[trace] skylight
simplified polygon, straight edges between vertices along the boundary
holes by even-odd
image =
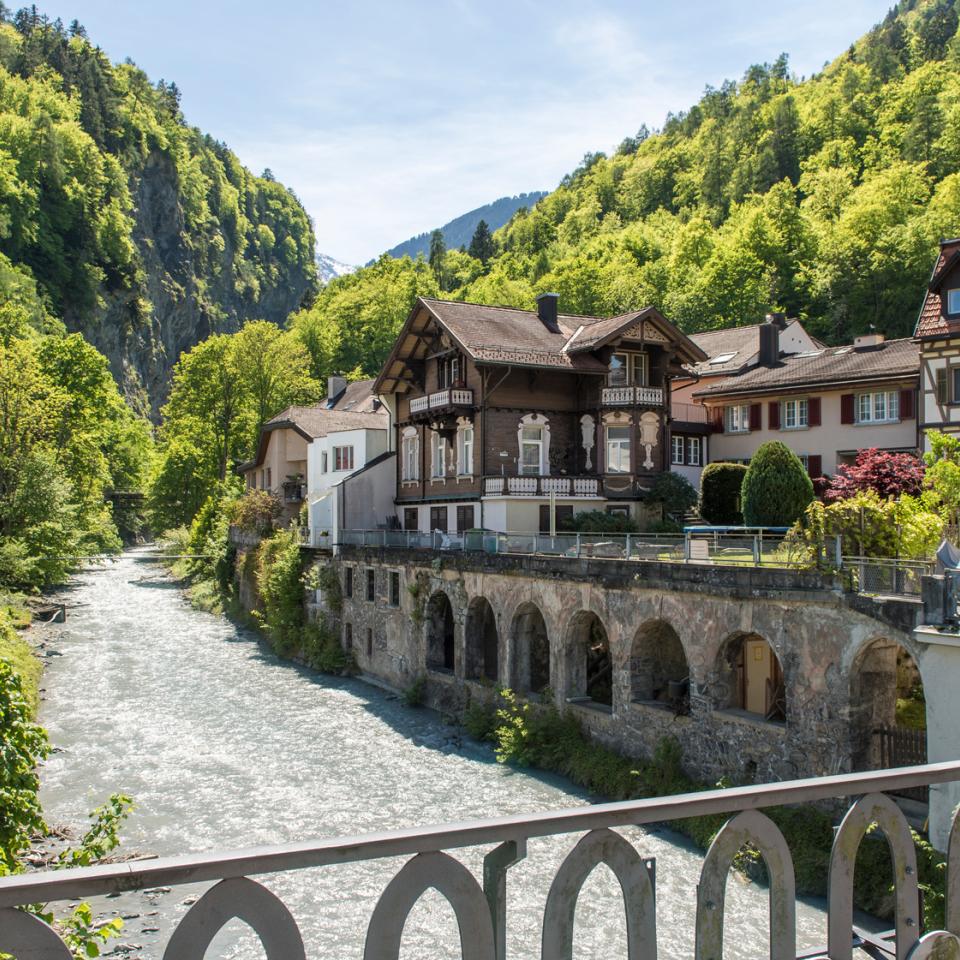
[[[710,359],[709,363],[712,365],[715,364],[719,365],[728,362],[736,356],[736,352],[732,352],[719,355]]]

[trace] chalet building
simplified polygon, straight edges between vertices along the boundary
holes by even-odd
[[[710,460],[710,424],[707,409],[693,394],[759,366],[761,323],[691,334],[690,338],[706,355],[706,359],[692,366],[689,376],[673,380],[671,386],[671,469],[687,478],[694,487],[699,487],[701,470]],[[807,353],[822,348],[822,344],[806,332],[799,319],[788,320],[784,314],[771,314],[770,318],[779,328],[779,351],[781,355]]]
[[[742,373],[693,390],[693,398],[706,406],[711,430],[711,460],[748,462],[761,443],[775,438],[783,441],[803,460],[811,476],[833,475],[840,464],[853,462],[859,450],[873,447],[894,452],[917,452],[918,426],[916,410],[919,362],[918,344],[908,339],[887,341],[879,334],[857,337],[853,345],[817,349],[785,355],[779,348],[780,324],[772,320],[760,326],[760,348],[757,365]]]
[[[941,240],[940,248],[914,333],[920,352],[920,426],[925,439],[928,430],[936,430],[952,434],[960,434],[960,239]],[[923,449],[930,449],[924,438]]]
[[[683,365],[705,361],[705,353],[652,307],[607,319],[559,314],[557,294],[538,296],[536,311],[418,298],[374,387],[392,409],[399,461],[395,500],[400,521],[405,530],[458,532],[477,527],[506,531],[549,530],[553,503],[557,522],[577,512],[597,509],[622,512],[643,520],[643,496],[659,473],[670,470],[670,388],[673,377],[684,375]]]

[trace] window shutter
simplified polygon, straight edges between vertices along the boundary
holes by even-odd
[[[761,419],[762,411],[762,406],[760,403],[750,404],[749,413],[749,429],[752,431],[758,431],[762,429]]]
[[[724,409],[722,406],[714,408],[711,412],[712,414],[712,425],[714,432],[720,433],[724,433]]]
[[[818,397],[811,397],[808,401],[808,426],[821,426],[821,399]]]
[[[900,420],[907,420],[914,419],[915,415],[914,406],[914,393],[913,389],[900,390],[899,407]]]
[[[854,407],[854,394],[845,394],[841,396],[841,424],[852,424],[855,422]]]
[[[779,401],[771,401],[768,405],[768,428],[771,430],[780,430],[780,406]]]
[[[807,462],[807,469],[808,475],[812,478],[818,478],[822,476],[822,457],[819,455],[808,455]]]

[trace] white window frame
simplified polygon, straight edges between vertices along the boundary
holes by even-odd
[[[954,288],[947,291],[946,297],[947,313],[952,315],[956,314],[960,314],[960,288]]]
[[[457,470],[458,476],[473,476],[474,426],[468,423],[459,425],[457,436]]]
[[[354,470],[354,448],[352,444],[343,444],[333,446],[334,472],[348,472]]]
[[[606,424],[605,429],[605,445],[606,455],[605,468],[607,473],[627,474],[631,472],[632,437],[633,429],[632,425],[626,424]],[[624,435],[615,438],[611,436],[611,431],[623,431]]]
[[[686,453],[688,466],[702,466],[702,441],[700,437],[687,437],[687,449]]]
[[[446,477],[447,453],[447,445],[446,438],[434,431],[431,437],[431,477],[434,479],[440,479]]]
[[[671,437],[671,463],[674,465],[684,465],[686,461],[685,456],[686,438],[679,435],[675,435]]]
[[[795,430],[806,429],[809,424],[809,406],[807,398],[794,398],[782,401],[781,408],[781,428],[785,430]]]
[[[402,481],[411,482],[419,480],[419,435],[415,428],[410,427],[405,430],[401,443],[403,456],[402,469]]]
[[[749,404],[737,404],[725,406],[724,415],[725,432],[732,434],[744,434],[750,432],[749,423]]]
[[[649,355],[644,352],[616,351],[611,355],[610,368],[607,378],[608,386],[648,386],[649,362]],[[617,358],[621,358],[621,366],[616,367],[616,374],[614,370],[614,363]],[[622,370],[623,379],[619,379]]]
[[[325,474],[329,472],[328,467],[329,462],[328,451],[324,450],[321,453],[321,472]]]
[[[517,436],[518,446],[517,473],[521,476],[544,476],[549,475],[549,459],[551,435],[548,418],[541,414],[526,414],[519,420]],[[539,462],[535,471],[532,464],[524,465],[524,454],[525,448],[532,447],[539,444]],[[539,428],[539,439],[526,435],[526,431],[532,428]]]
[[[855,424],[888,424],[900,422],[899,391],[873,391],[860,393],[855,396]]]

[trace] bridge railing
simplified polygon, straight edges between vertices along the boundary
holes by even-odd
[[[935,573],[936,564],[935,560],[908,560],[888,558],[870,558],[858,556],[844,556],[841,565],[846,571],[852,589],[856,592],[871,595],[902,597],[919,597],[921,593],[921,577]]]
[[[386,883],[369,916],[363,960],[397,960],[407,917],[428,887],[446,897],[456,915],[463,960],[505,960],[510,907],[506,874],[527,855],[528,839],[572,834],[568,853],[553,878],[545,898],[540,957],[547,960],[572,956],[574,916],[580,889],[596,865],[606,864],[620,881],[627,922],[627,958],[656,956],[657,932],[653,863],[616,829],[713,814],[730,814],[704,857],[694,904],[695,960],[723,960],[724,892],[729,869],[745,843],[759,849],[768,870],[770,903],[769,950],[754,942],[751,953],[784,960],[796,958],[796,886],[791,852],[777,825],[760,811],[774,805],[810,803],[845,796],[857,796],[835,834],[828,870],[828,943],[820,955],[849,960],[853,945],[878,944],[897,960],[957,957],[960,927],[960,823],[954,819],[946,875],[946,931],[924,932],[919,898],[916,851],[909,826],[899,807],[882,792],[960,780],[960,761],[607,804],[270,847],[34,873],[0,879],[0,953],[51,960],[70,960],[70,953],[57,933],[34,915],[15,908],[31,904],[83,900],[130,891],[203,882],[213,884],[187,911],[170,937],[163,957],[200,960],[219,930],[234,917],[244,921],[260,936],[267,960],[304,960],[306,951],[297,922],[283,902],[252,876],[398,857],[409,859]],[[854,864],[860,841],[875,822],[890,845],[896,910],[893,931],[872,937],[853,929]],[[481,877],[475,876],[449,851],[476,846],[487,848]],[[316,902],[318,912],[334,905]]]

